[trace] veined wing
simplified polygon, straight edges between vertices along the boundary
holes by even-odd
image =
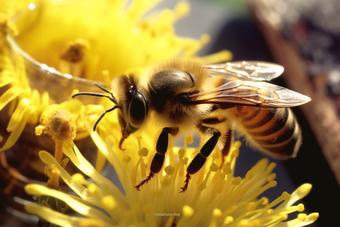
[[[220,87],[199,93],[191,94],[190,97],[193,100],[191,104],[225,104],[246,105],[266,107],[293,107],[302,105],[312,100],[308,97],[299,93],[283,87],[265,82],[246,81],[238,80],[234,80],[223,83]]]
[[[221,64],[209,65],[203,65],[211,71],[211,76],[220,76],[220,75],[228,77],[232,76],[241,79],[253,80],[258,81],[269,81],[279,76],[283,73],[284,69],[282,66],[275,64],[266,62],[252,61],[241,61],[237,62],[230,62]]]

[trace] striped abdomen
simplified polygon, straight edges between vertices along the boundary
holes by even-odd
[[[301,134],[301,130],[293,113],[290,108],[270,108],[246,106],[237,106],[229,110],[241,121],[241,126],[245,132],[249,140],[252,142],[262,150],[269,153],[282,158],[288,158],[295,157],[300,147],[302,138]]]

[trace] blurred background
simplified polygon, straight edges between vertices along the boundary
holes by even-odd
[[[176,25],[176,33],[180,36],[198,38],[204,33],[211,35],[211,42],[198,53],[202,56],[226,49],[233,53],[233,61],[247,60],[274,62],[285,66],[285,73],[273,82],[312,97],[312,102],[300,108],[292,108],[302,129],[303,137],[303,144],[297,158],[288,161],[270,160],[277,162],[277,167],[273,170],[277,175],[278,185],[265,193],[271,201],[282,194],[283,190],[291,193],[299,186],[304,183],[311,183],[313,188],[310,194],[302,201],[306,208],[305,213],[319,212],[319,218],[313,227],[340,226],[339,216],[340,210],[337,206],[340,202],[340,123],[338,115],[340,104],[340,64],[339,60],[340,46],[340,2],[336,0],[326,0],[322,1],[310,0],[239,0],[189,0],[191,7],[191,13]],[[236,167],[236,175],[243,177],[250,168],[259,160],[264,157],[261,153],[252,151],[243,143]],[[0,207],[0,222],[7,220],[1,226],[18,226],[22,218],[4,207]],[[154,9],[173,8],[178,0],[165,0]],[[118,181],[117,176],[109,169],[111,180]],[[33,219],[31,223],[22,226],[35,226]]]

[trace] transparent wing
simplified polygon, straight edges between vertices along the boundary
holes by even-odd
[[[190,95],[193,100],[193,104],[225,104],[246,105],[266,107],[292,107],[302,105],[312,100],[306,96],[283,87],[272,84],[265,82],[246,81],[236,80],[233,81],[229,81],[224,83],[220,86],[214,89]]]
[[[282,66],[275,64],[266,62],[252,61],[242,61],[238,62],[230,62],[221,64],[209,65],[203,66],[211,70],[211,76],[219,76],[223,75],[228,77],[232,76],[241,79],[246,79],[258,81],[269,81],[279,76],[283,73],[284,69]]]

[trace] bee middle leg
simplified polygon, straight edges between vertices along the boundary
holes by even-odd
[[[156,153],[152,161],[150,168],[150,173],[145,180],[141,181],[139,184],[134,187],[139,191],[141,186],[148,182],[154,175],[160,171],[164,163],[165,154],[168,148],[169,134],[173,136],[177,135],[178,131],[180,130],[176,127],[173,128],[169,127],[164,127],[157,141],[156,148]]]
[[[206,159],[211,153],[215,147],[221,135],[220,131],[214,128],[203,126],[202,123],[198,125],[197,124],[198,129],[203,133],[212,134],[212,136],[203,146],[200,150],[200,153],[196,155],[194,159],[191,162],[187,169],[187,171],[186,178],[184,182],[184,186],[182,187],[180,192],[184,192],[186,191],[192,174],[194,174],[200,170],[203,166],[206,160]]]

